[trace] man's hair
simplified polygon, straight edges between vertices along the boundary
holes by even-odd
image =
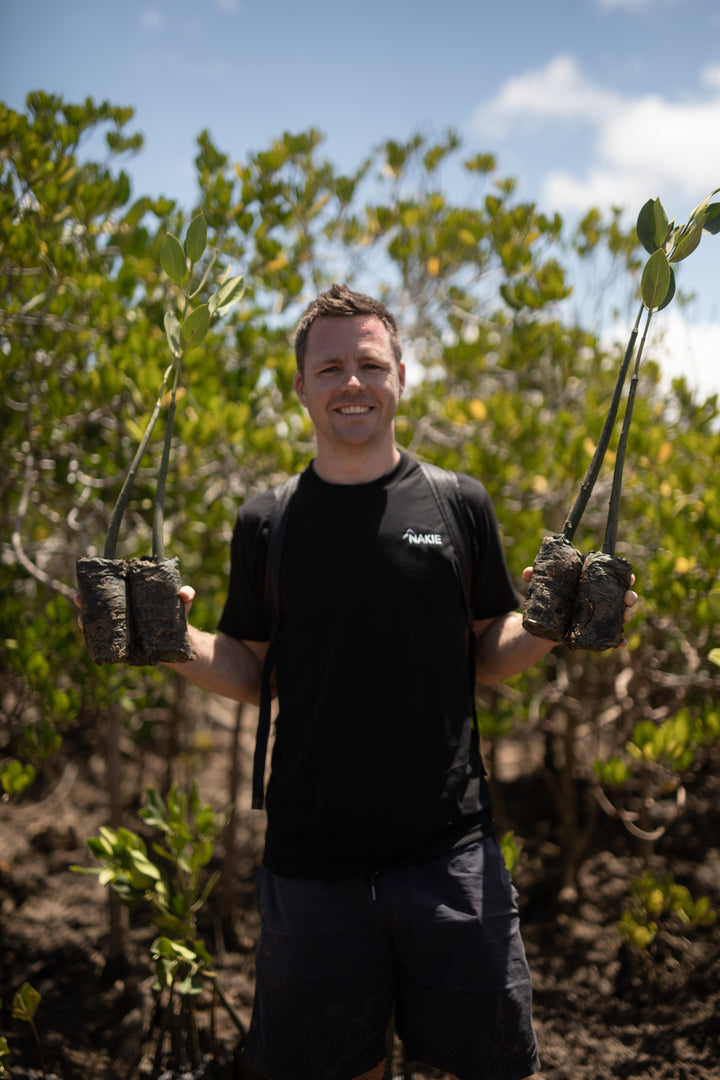
[[[303,373],[309,331],[314,322],[321,318],[365,316],[373,316],[379,319],[388,331],[395,360],[399,366],[402,355],[402,348],[396,320],[383,304],[366,295],[350,290],[345,284],[335,284],[327,291],[320,294],[310,303],[301,317],[297,326],[295,336],[295,351],[298,370]]]

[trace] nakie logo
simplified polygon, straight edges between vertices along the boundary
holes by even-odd
[[[431,545],[442,546],[443,542],[442,535],[435,533],[419,533],[409,527],[401,538],[410,544]]]

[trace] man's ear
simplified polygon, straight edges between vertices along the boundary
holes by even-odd
[[[406,378],[405,364],[401,361],[399,365],[399,379],[400,389],[401,395],[405,388]]]
[[[305,394],[303,377],[301,371],[296,371],[293,380],[294,389],[301,403],[305,406]]]

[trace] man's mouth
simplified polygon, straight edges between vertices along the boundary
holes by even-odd
[[[341,406],[336,409],[343,415],[362,415],[368,413],[372,407],[365,405],[354,405],[352,406]]]

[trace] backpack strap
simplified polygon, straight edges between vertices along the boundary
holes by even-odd
[[[265,603],[269,627],[269,645],[263,664],[261,678],[261,696],[253,766],[252,808],[262,810],[264,801],[264,774],[271,721],[272,693],[271,679],[274,662],[280,613],[279,592],[280,565],[283,541],[289,515],[290,503],[299,483],[299,474],[291,477],[281,485],[273,489],[274,500],[268,523],[268,542],[264,583]]]
[[[473,719],[471,739],[478,739],[478,723],[475,697],[476,693],[476,639],[473,627],[473,616],[471,598],[472,568],[472,544],[469,524],[457,474],[428,463],[420,463],[420,467],[430,487],[442,517],[454,551],[453,566],[465,602],[468,640],[468,677]]]
[[[432,491],[454,551],[453,565],[465,602],[468,625],[472,626],[471,586],[472,574],[471,543],[469,528],[457,474],[434,465],[422,462],[419,466]]]

